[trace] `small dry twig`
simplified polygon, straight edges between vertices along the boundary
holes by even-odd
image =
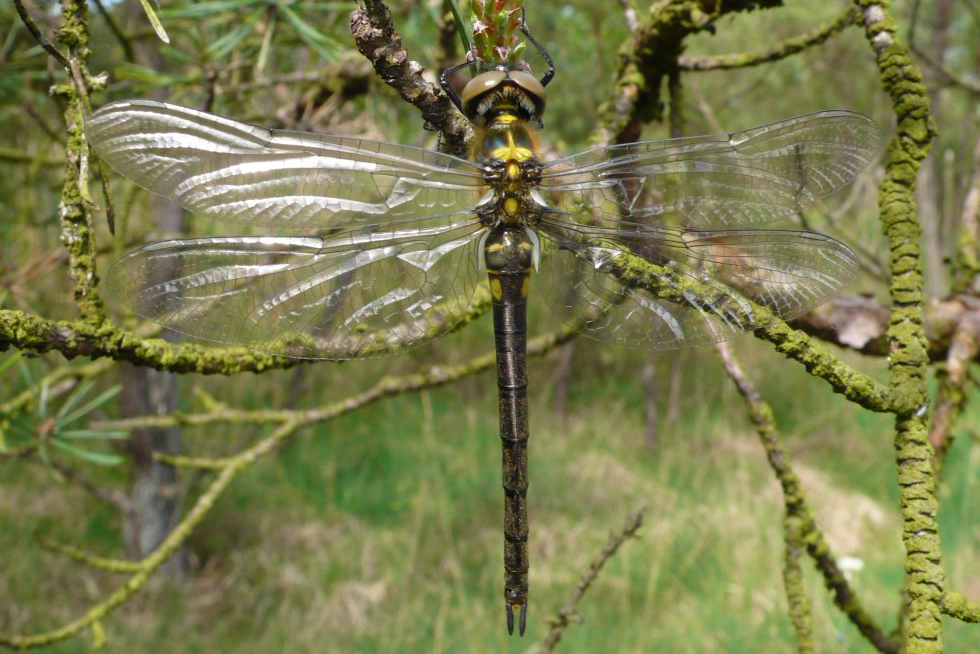
[[[635,513],[629,516],[623,527],[617,532],[611,533],[607,544],[592,561],[582,575],[579,582],[566,602],[558,612],[557,616],[551,619],[552,627],[538,650],[543,654],[554,651],[563,634],[564,630],[574,621],[579,621],[575,608],[596,579],[607,561],[611,559],[622,545],[628,540],[635,537],[643,522],[643,517],[646,509],[642,508]]]

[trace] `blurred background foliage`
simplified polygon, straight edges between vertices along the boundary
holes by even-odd
[[[532,598],[528,640],[507,639],[500,614],[499,453],[493,376],[487,373],[446,388],[392,399],[306,432],[235,483],[187,544],[188,573],[166,575],[108,620],[106,651],[482,652],[523,651],[543,634],[585,565],[629,511],[642,504],[650,508],[639,541],[624,546],[579,608],[586,623],[568,630],[560,648],[570,652],[776,652],[793,647],[781,579],[783,505],[742,403],[710,350],[645,354],[582,341],[531,364]],[[163,99],[264,125],[363,136],[434,148],[438,139],[353,49],[347,20],[354,3],[269,0],[170,1],[154,9],[170,43],[162,43],[138,0],[93,0],[90,71],[109,73],[108,89],[92,102],[134,97]],[[852,562],[851,580],[875,619],[892,626],[897,614],[902,556],[890,419],[855,408],[763,345],[743,337],[734,347],[772,407],[830,543]],[[125,552],[125,515],[91,487],[125,494],[136,473],[131,465],[104,465],[129,452],[112,431],[90,431],[81,454],[58,446],[47,453],[57,465],[35,465],[18,457],[0,458],[0,632],[34,631],[70,620],[114,585],[113,578],[38,547],[37,534],[110,556]],[[56,217],[64,154],[63,109],[47,90],[62,77],[5,1],[0,8],[0,304],[58,319],[74,316]],[[748,69],[683,74],[686,133],[736,130],[823,108],[848,108],[871,115],[889,132],[891,117],[864,34],[853,27],[794,57]],[[619,2],[526,0],[528,25],[558,64],[545,118],[547,146],[566,153],[587,148],[599,104],[608,97],[627,28]],[[202,391],[231,407],[314,407],[369,386],[383,375],[437,362],[461,361],[492,346],[488,318],[469,329],[391,360],[318,365],[232,378],[182,377],[177,407],[200,410]],[[945,264],[969,179],[978,126],[977,97],[924,66],[940,127],[923,196],[937,216],[927,244],[929,288],[936,295],[948,288]],[[42,424],[119,416],[111,396],[119,378],[114,370],[99,371],[93,388],[66,383],[54,405],[32,383],[65,365],[58,355],[30,359],[9,353],[0,358],[0,403],[17,400],[1,418],[8,449],[40,438]],[[969,406],[947,467],[940,516],[949,586],[976,598],[980,590],[980,408]],[[976,79],[980,67],[980,7],[975,0],[895,2],[901,34],[950,71]],[[688,39],[688,55],[757,51],[836,18],[846,3],[802,1],[721,19],[715,32]],[[885,297],[880,271],[885,253],[874,202],[879,170],[873,169],[850,190],[846,213],[822,212],[812,224],[860,248],[868,266],[851,291]],[[407,0],[389,5],[407,51],[433,74],[462,58],[459,42],[445,24],[450,8],[441,0]],[[154,200],[112,174],[117,233],[97,224],[101,271],[131,246],[174,234],[154,218]],[[834,607],[807,560],[806,581],[822,651],[868,652],[872,649]],[[232,426],[182,432],[182,451],[197,455],[233,453],[262,434],[259,428]],[[947,619],[947,652],[977,651],[977,631]],[[56,3],[25,2],[44,32],[58,24]],[[177,512],[200,490],[199,473],[178,475]],[[885,380],[885,362],[844,353],[850,364]],[[187,215],[178,231],[196,235],[217,233],[217,227]],[[76,638],[46,651],[85,652],[91,644]],[[549,330],[546,311],[531,309],[532,332]],[[667,126],[653,122],[643,137],[665,138]],[[656,406],[654,423],[645,422],[644,408]]]

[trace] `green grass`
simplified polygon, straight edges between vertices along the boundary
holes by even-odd
[[[790,652],[793,640],[782,589],[782,508],[778,490],[740,402],[709,351],[686,358],[682,420],[652,450],[643,443],[639,358],[583,341],[578,346],[567,417],[553,414],[554,360],[532,363],[531,537],[532,561],[528,637],[508,639],[503,626],[500,459],[492,376],[484,375],[445,389],[392,399],[307,432],[236,481],[190,541],[195,576],[182,587],[158,581],[106,622],[109,652],[524,652],[546,634],[548,619],[565,600],[583,569],[631,510],[643,504],[649,508],[640,539],[626,544],[579,606],[584,623],[568,628],[559,650],[566,652]],[[764,394],[772,401],[797,468],[828,538],[839,555],[859,557],[865,565],[852,580],[868,610],[890,629],[895,615],[902,556],[889,419],[857,410],[749,338],[735,345]],[[111,511],[23,466],[0,467],[0,541],[5,563],[0,585],[2,631],[40,629],[69,619],[119,582],[36,549],[30,537],[35,527],[101,554],[119,554],[118,519]],[[951,455],[940,520],[950,587],[978,596],[980,540],[980,445],[962,437]],[[857,653],[873,651],[833,606],[807,559],[806,580],[821,651]],[[369,384],[386,363],[310,368],[302,407]],[[262,385],[233,379],[203,381],[218,395],[252,406],[281,399],[292,372],[271,374]],[[226,451],[260,434],[231,430],[187,435],[195,450]],[[949,622],[947,652],[976,652],[977,631]],[[86,641],[77,638],[46,651],[85,652]],[[409,356],[414,362],[447,355],[434,349]],[[962,424],[979,424],[975,408]],[[665,374],[672,355],[660,356]]]

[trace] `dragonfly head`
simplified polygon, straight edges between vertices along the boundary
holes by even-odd
[[[514,115],[521,120],[529,122],[539,122],[545,108],[546,94],[543,84],[530,73],[508,64],[502,64],[489,71],[479,74],[467,83],[462,92],[461,97],[464,113],[471,122],[480,125],[489,123],[502,114]]]

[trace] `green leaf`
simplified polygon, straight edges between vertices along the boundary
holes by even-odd
[[[464,53],[469,53],[471,49],[468,37],[470,29],[462,16],[458,6],[456,0],[450,0],[450,6],[453,15],[457,33],[461,41]]]
[[[269,51],[277,22],[275,19],[265,22],[265,30],[255,65],[255,70],[259,72],[263,71],[267,63]]]
[[[222,37],[216,40],[204,50],[216,60],[221,60],[234,50],[242,41],[250,35],[254,28],[254,22],[251,19],[235,29],[230,31]]]
[[[76,387],[55,415],[56,420],[60,420],[65,415],[88,393],[95,384],[90,380],[85,380],[76,386]]]
[[[0,374],[2,374],[15,364],[20,360],[21,355],[19,351],[16,351],[12,353],[1,362],[0,363]]]
[[[120,80],[128,80],[140,83],[147,86],[156,87],[173,86],[180,79],[173,76],[161,74],[151,69],[130,63],[124,63],[115,68],[115,75]]]
[[[27,386],[32,387],[34,382],[33,377],[29,367],[22,357],[17,360],[18,368],[22,378]]]
[[[39,395],[39,399],[37,415],[40,419],[47,415],[47,406],[50,387],[46,380],[42,382]]]
[[[301,40],[319,53],[325,59],[333,61],[339,58],[340,47],[337,42],[318,31],[307,23],[289,7],[283,5],[278,9],[296,31]]]
[[[55,438],[51,443],[60,449],[76,457],[94,464],[108,466],[118,465],[124,462],[124,457],[114,454],[93,451],[80,448]]]
[[[168,44],[170,43],[170,39],[154,10],[149,4],[148,0],[140,0],[142,6],[150,23],[158,37],[161,41]]]
[[[128,438],[128,432],[124,431],[114,430],[81,429],[69,430],[59,432],[57,437],[72,440],[79,440],[83,439],[92,440],[120,440]]]
[[[65,416],[56,421],[59,426],[69,424],[80,418],[93,410],[113,397],[118,394],[121,389],[121,385],[117,385],[108,389],[98,396],[80,408]]]

